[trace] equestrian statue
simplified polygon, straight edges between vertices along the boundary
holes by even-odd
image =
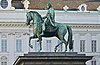
[[[73,48],[72,34],[72,30],[71,27],[63,23],[61,23],[55,22],[55,10],[53,9],[51,4],[49,3],[47,4],[47,8],[46,8],[48,11],[46,15],[47,16],[42,17],[38,12],[34,11],[27,12],[26,17],[27,17],[27,21],[26,24],[29,25],[30,25],[31,20],[33,23],[32,22],[33,30],[33,36],[30,36],[29,41],[29,45],[32,49],[33,47],[30,42],[31,42],[31,39],[38,38],[37,42],[39,42],[40,46],[40,50],[39,51],[43,50],[42,49],[42,44],[41,46],[42,42],[42,37],[54,37],[54,36],[58,38],[60,41],[61,42],[57,45],[55,47],[54,51],[56,52],[57,51],[57,47],[63,43],[65,44],[65,53],[67,51],[67,47],[69,43],[69,49],[72,50]],[[64,37],[66,34],[68,30],[68,39],[67,42],[64,38]]]

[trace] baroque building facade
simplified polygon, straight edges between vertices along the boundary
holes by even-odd
[[[27,11],[23,10],[15,10],[13,11],[0,11],[1,16],[0,17],[0,59],[1,65],[5,64],[9,65],[13,64],[14,60],[19,56],[25,54],[23,53],[32,52],[38,52],[39,48],[39,44],[36,41],[37,39],[32,40],[31,42],[33,45],[33,49],[29,48],[28,43],[29,38],[32,34],[32,29],[25,25],[26,19],[25,15]],[[100,22],[100,13],[96,11],[97,12],[74,12],[56,11],[56,21],[58,22],[67,24],[71,26],[73,31],[73,33],[74,47],[73,52],[77,52],[83,54],[85,54],[89,56],[94,56],[93,59],[87,62],[87,65],[95,65],[96,62],[96,65],[99,65],[100,59],[100,43],[99,45],[100,41],[100,25],[99,20]],[[57,38],[55,37],[51,38],[43,38],[43,42],[42,47],[43,48],[41,52],[54,52],[54,48],[59,42]],[[60,45],[62,46],[59,46],[57,51],[59,52],[64,51],[64,45]],[[43,16],[44,16],[46,11],[42,10],[34,10],[37,11]]]
[[[26,53],[31,52],[38,52],[39,48],[39,44],[35,41],[38,39],[33,39],[31,42],[33,46],[33,49],[29,48],[28,43],[29,37],[34,34],[32,34],[33,29],[28,26],[26,26],[26,13],[29,11],[35,11],[39,12],[42,16],[45,16],[47,11],[45,10],[33,10],[35,9],[24,10],[23,7],[19,9],[14,8],[10,6],[9,8],[2,6],[6,8],[2,9],[1,7],[0,12],[0,65],[13,65],[13,64],[17,57]],[[85,8],[89,7],[85,4],[81,4],[78,11],[71,10],[73,11],[63,10],[55,10],[56,14],[56,21],[60,23],[64,23],[70,25],[72,27],[73,35],[73,39],[74,45],[73,52],[78,52],[80,54],[86,54],[88,56],[93,56],[93,58],[85,63],[88,65],[100,65],[100,32],[100,11],[89,11]],[[40,52],[54,52],[54,48],[59,42],[59,40],[55,37],[51,37],[53,38],[43,38],[42,45],[42,51]],[[64,50],[64,46],[62,43],[62,45],[58,47],[57,51],[59,52],[63,52]],[[11,5],[11,0],[9,0],[9,1],[8,4],[10,3]],[[67,40],[67,35],[65,37]],[[1,0],[4,2],[5,1]],[[6,0],[7,2],[8,0]]]

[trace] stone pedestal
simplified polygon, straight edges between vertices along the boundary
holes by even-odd
[[[29,52],[28,54],[24,54],[24,56],[19,56],[13,65],[87,65],[84,63],[92,58],[92,56],[85,56],[85,54],[77,54],[77,52]]]

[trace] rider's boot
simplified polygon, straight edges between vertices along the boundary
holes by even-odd
[[[41,36],[45,34],[44,33],[43,30],[41,34],[40,33]]]
[[[45,28],[45,24],[43,22],[42,27],[42,33],[40,34],[41,36],[44,35]]]

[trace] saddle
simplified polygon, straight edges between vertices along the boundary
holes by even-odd
[[[45,32],[52,32],[50,33],[57,31],[58,27],[46,24],[45,26],[46,26]]]

